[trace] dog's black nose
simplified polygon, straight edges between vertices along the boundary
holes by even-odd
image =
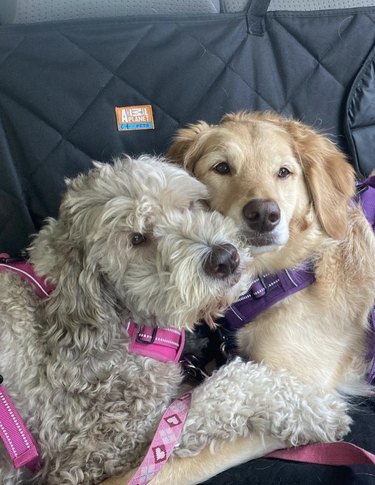
[[[233,245],[229,244],[224,244],[222,245],[217,245],[212,247],[212,251],[207,258],[203,266],[204,270],[206,274],[215,278],[223,279],[234,273],[238,267],[240,262],[240,257],[237,250]]]
[[[249,227],[253,230],[261,233],[268,232],[275,228],[280,221],[280,210],[278,205],[275,201],[268,199],[253,199],[243,207],[243,214]]]

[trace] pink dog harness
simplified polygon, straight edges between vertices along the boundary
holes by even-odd
[[[154,476],[169,457],[180,435],[190,406],[191,394],[187,393],[175,401],[168,407],[158,428],[157,433],[145,458],[137,474],[132,481],[132,485],[148,483],[151,478],[145,481],[145,477]],[[5,390],[2,384],[3,379],[0,375],[0,435],[16,469],[25,466],[35,473],[39,463],[39,454],[34,440]],[[185,337],[185,332],[174,328],[140,327],[130,320],[126,329],[130,337],[129,352],[158,360],[162,362],[178,362],[184,347]],[[34,272],[33,266],[20,258],[10,258],[8,254],[2,253],[0,257],[0,271],[13,271],[33,286],[37,295],[41,298],[46,298],[54,288]]]
[[[39,454],[34,440],[14,406],[11,400],[5,390],[2,384],[0,386],[0,436],[11,458],[15,468],[26,466],[30,471],[35,472],[39,464]],[[0,375],[0,383],[3,381]]]
[[[181,331],[174,328],[146,327],[140,327],[131,320],[126,328],[131,340],[128,350],[130,353],[137,354],[142,356],[149,357],[162,362],[178,362],[184,347],[185,339],[185,334],[184,330]]]
[[[34,288],[36,293],[40,298],[48,297],[52,290],[54,288],[42,278],[37,275],[36,274],[32,266],[24,260],[19,258],[11,258],[7,253],[0,253],[0,271],[10,270],[17,273],[21,278],[31,284]]]
[[[0,436],[11,458],[15,468],[26,466],[30,471],[35,472],[39,464],[39,454],[34,440],[23,421],[2,384],[3,379],[0,375]],[[10,270],[16,272],[23,279],[33,285],[37,294],[42,298],[47,297],[52,289],[44,280],[36,275],[31,265],[18,259],[10,258],[8,254],[0,254],[0,271]]]

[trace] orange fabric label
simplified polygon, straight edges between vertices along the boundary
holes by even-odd
[[[115,107],[116,116],[118,131],[143,130],[154,129],[154,123],[152,107],[151,105],[140,105],[138,106]]]

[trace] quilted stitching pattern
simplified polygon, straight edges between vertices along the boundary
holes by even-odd
[[[347,108],[346,127],[349,141],[351,144],[351,152],[356,165],[361,164],[368,174],[375,169],[375,162],[373,149],[375,136],[375,104],[373,98],[375,91],[375,46],[357,76],[354,82],[348,98]]]
[[[13,252],[24,246],[28,234],[38,228],[44,216],[56,214],[65,176],[72,176],[90,166],[90,159],[108,160],[119,153],[163,152],[178,126],[200,119],[216,123],[225,112],[241,109],[270,109],[292,115],[332,133],[345,148],[342,124],[345,99],[352,82],[375,41],[375,8],[364,11],[298,13],[274,12],[267,15],[265,37],[248,36],[245,16],[239,15],[208,16],[200,18],[142,19],[135,21],[91,22],[4,27],[0,30],[0,156],[6,171],[0,182],[1,200],[5,200],[16,219],[21,220],[21,229],[6,225],[8,211],[0,212],[0,248]],[[118,133],[115,125],[114,106],[153,104],[156,130]]]

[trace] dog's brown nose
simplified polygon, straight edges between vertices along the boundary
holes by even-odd
[[[211,252],[204,263],[203,268],[206,274],[215,278],[223,279],[234,273],[238,267],[240,262],[240,257],[236,249],[233,245],[229,244],[219,245],[213,246]]]
[[[280,210],[278,205],[275,201],[268,199],[253,199],[243,207],[243,214],[249,227],[253,230],[261,233],[270,231],[275,228],[280,221]]]

